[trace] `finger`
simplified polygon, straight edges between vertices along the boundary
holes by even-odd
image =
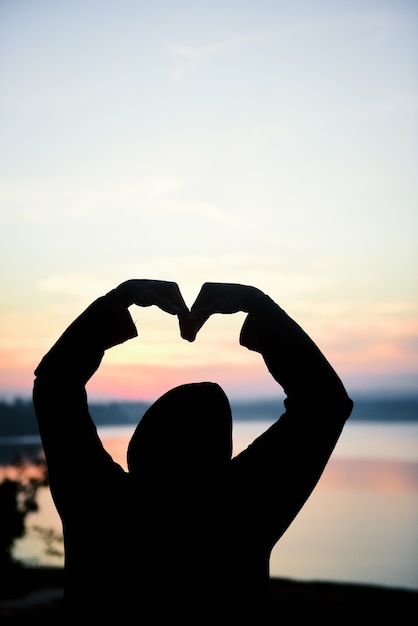
[[[177,283],[172,282],[159,285],[170,298],[159,299],[159,304],[164,310],[170,313],[174,313],[178,316],[180,332],[181,337],[190,341],[194,340],[194,334],[190,322],[190,312],[186,304],[178,286]],[[171,302],[171,308],[169,305]]]
[[[149,288],[149,299],[151,304],[154,304],[166,312],[178,315],[188,315],[188,308],[176,283],[165,281],[150,281],[148,286]]]
[[[190,313],[186,324],[183,330],[184,334],[184,338],[190,341],[194,341],[197,335],[197,334],[209,318],[212,313],[208,312],[198,311],[200,312]]]
[[[154,294],[150,302],[164,311],[172,315],[180,315],[181,309],[178,304],[177,304],[171,300],[161,296],[158,294]]]
[[[237,301],[237,286],[240,290],[241,287],[231,283],[205,283],[202,287],[191,309],[192,312],[202,311],[209,315],[216,313],[233,313],[239,311],[239,305]]]
[[[190,318],[191,322],[191,328],[193,332],[191,341],[193,341],[200,330],[212,314],[224,312],[220,296],[223,292],[225,286],[221,283],[211,283],[207,282],[203,284],[197,297],[191,308]]]
[[[213,283],[204,283],[201,288],[191,308],[192,313],[193,312],[200,309],[208,307],[214,301],[217,290],[217,284]]]
[[[171,299],[178,304],[179,308],[179,310],[184,312],[188,312],[189,310],[185,302],[177,283],[171,282],[172,283],[167,283],[169,290]]]
[[[179,314],[179,322],[180,334],[182,338],[191,342],[195,340],[196,334],[189,312],[186,314]]]

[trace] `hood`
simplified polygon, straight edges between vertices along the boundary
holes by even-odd
[[[212,472],[228,463],[232,455],[232,418],[229,400],[220,386],[212,381],[186,384],[176,387],[164,394],[147,409],[137,427],[129,443],[127,455],[128,470],[133,474],[141,474],[151,472],[169,472],[173,474],[196,472]]]

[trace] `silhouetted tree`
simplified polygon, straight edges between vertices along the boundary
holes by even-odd
[[[10,475],[5,477],[0,486],[0,571],[5,571],[16,564],[13,554],[13,549],[16,541],[24,536],[26,532],[26,515],[38,511],[38,505],[36,499],[37,493],[39,488],[48,484],[45,460],[30,462],[24,462],[18,463],[10,468]]]

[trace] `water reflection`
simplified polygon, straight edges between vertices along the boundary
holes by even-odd
[[[324,472],[317,488],[323,490],[366,492],[403,493],[418,493],[418,462],[412,461],[407,461],[367,459],[346,459],[332,458]]]
[[[274,550],[271,559],[271,575],[307,580],[312,579],[360,582],[418,589],[418,425],[414,424],[396,428],[376,425],[355,424],[346,430],[314,492],[294,522]],[[106,448],[117,462],[126,469],[126,450],[133,428],[102,428],[100,432]],[[46,556],[42,542],[35,534],[30,532],[16,547],[16,556],[22,560],[54,565],[62,564],[62,560]],[[28,526],[42,526],[60,531],[61,525],[48,489],[40,489],[38,500],[41,509],[28,520]],[[265,429],[266,423],[241,423],[235,429],[235,455]]]

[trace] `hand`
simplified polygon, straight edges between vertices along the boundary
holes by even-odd
[[[178,316],[181,336],[186,339],[191,332],[190,327],[190,312],[181,294],[177,283],[169,281],[142,279],[133,279],[125,281],[114,290],[114,294],[123,305],[128,307],[134,304],[145,307],[155,305],[167,313]]]
[[[215,313],[232,314],[240,311],[245,312],[250,312],[253,308],[256,301],[265,295],[262,291],[254,287],[233,283],[209,283],[204,283],[191,309],[190,318],[188,325],[184,327],[184,333],[182,337],[192,342],[195,338],[198,332],[210,316]]]

